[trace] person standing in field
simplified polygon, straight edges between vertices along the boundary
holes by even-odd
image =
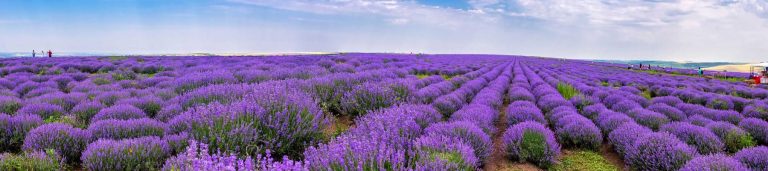
[[[36,51],[34,50],[33,49],[32,57],[34,58],[36,55]]]
[[[52,56],[52,51],[50,50],[46,53],[48,53],[48,57],[51,58]]]

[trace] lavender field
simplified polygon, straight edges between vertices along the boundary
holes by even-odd
[[[320,55],[251,56],[128,57],[16,58],[0,59],[0,170],[162,170],[166,171],[337,170],[424,170],[677,170],[696,171],[709,170],[760,171],[768,169],[768,87],[695,76],[696,70],[664,68],[642,70],[625,65],[566,59],[517,56],[340,53]],[[733,76],[747,77],[747,73],[728,73]]]

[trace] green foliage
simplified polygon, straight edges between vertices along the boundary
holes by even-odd
[[[615,166],[607,162],[607,160],[598,154],[594,152],[590,151],[578,151],[571,154],[567,154],[559,161],[561,162],[548,169],[551,171],[618,171],[619,169]]]
[[[19,109],[23,106],[22,105],[20,102],[10,101],[2,104],[0,104],[0,112],[3,113],[7,114],[12,115]]]
[[[569,100],[570,99],[575,96],[580,94],[578,90],[577,90],[572,86],[566,83],[561,83],[558,83],[557,88],[558,92],[565,98]]]
[[[45,123],[62,123],[70,125],[74,126],[72,127],[85,128],[87,125],[87,123],[83,123],[78,121],[75,116],[67,115],[63,115],[61,116],[52,116],[44,120]]]
[[[451,75],[447,75],[444,74],[440,76],[445,80],[449,80],[453,78],[455,76]]]
[[[646,90],[642,92],[641,95],[645,98],[649,100],[651,100],[653,98],[651,92],[652,91]]]
[[[417,74],[415,76],[419,79],[421,79],[425,78],[432,75],[427,74]]]
[[[611,85],[609,83],[605,81],[601,81],[601,86],[607,87]]]
[[[738,131],[731,130],[726,134],[724,138],[724,142],[726,146],[726,150],[731,153],[735,153],[744,148],[752,147],[756,145],[756,143],[751,135],[738,132]]]
[[[545,136],[538,133],[527,131],[523,133],[523,138],[521,144],[521,151],[519,156],[521,160],[526,160],[531,161],[535,164],[541,167],[545,168],[551,165],[550,161],[547,160],[547,153],[546,155],[547,147]]]
[[[57,156],[53,150],[47,150],[46,153],[38,152],[37,154],[27,153],[22,154],[24,155],[8,154],[0,154],[0,170],[9,171],[49,171],[64,170],[60,157]]]
[[[108,79],[104,78],[95,78],[91,81],[95,84],[98,85],[104,85],[109,84],[112,82]]]

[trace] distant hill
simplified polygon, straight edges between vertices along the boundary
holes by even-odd
[[[707,68],[725,65],[742,65],[746,63],[741,63],[719,62],[685,62],[665,61],[643,60],[593,60],[599,62],[615,63],[622,64],[631,64],[638,65],[640,64],[647,65],[649,64],[653,66],[670,67],[676,68],[693,69],[697,69],[698,67]]]

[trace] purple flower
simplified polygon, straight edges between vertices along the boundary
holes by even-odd
[[[131,105],[140,109],[146,114],[150,117],[155,117],[158,113],[163,107],[164,104],[162,99],[156,97],[152,95],[148,95],[150,96],[145,96],[136,98],[132,98],[124,99],[117,101],[116,104],[126,104]]]
[[[628,112],[634,109],[642,108],[643,107],[639,104],[633,101],[629,100],[623,100],[611,105],[611,109],[618,112]]]
[[[609,110],[605,110],[597,115],[597,117],[595,121],[599,127],[600,127],[604,134],[607,134],[611,132],[618,127],[624,124],[629,122],[634,123],[634,120],[631,118],[622,113],[614,112]]]
[[[538,122],[542,124],[546,124],[547,123],[544,116],[541,111],[533,104],[529,105],[521,105],[526,103],[522,101],[517,101],[519,102],[515,102],[507,108],[506,115],[507,122],[511,125],[527,121],[533,121]]]
[[[768,170],[768,147],[764,146],[759,146],[757,147],[747,148],[743,149],[736,153],[733,157],[744,164],[747,167],[753,170]]]
[[[601,103],[597,103],[595,104],[594,104],[583,107],[581,114],[586,117],[593,119],[600,116],[599,115],[599,114],[609,109],[604,105]]]
[[[705,126],[710,123],[714,122],[714,121],[710,119],[700,115],[694,115],[689,117],[684,121],[695,125],[701,126]]]
[[[626,150],[625,161],[630,168],[638,170],[676,170],[682,167],[690,160],[698,155],[695,150],[679,140],[674,135],[667,133],[649,133],[638,137],[632,145]]]
[[[20,149],[26,136],[28,132],[39,125],[43,124],[43,120],[39,116],[35,115],[24,114],[20,114],[12,116],[0,113],[0,151],[16,151]]]
[[[476,157],[471,145],[465,143],[465,141],[455,137],[443,136],[436,134],[428,134],[415,140],[414,145],[414,152],[416,155],[415,159],[416,165],[414,169],[421,170],[445,169],[450,170],[477,170],[481,160]]]
[[[343,98],[341,100],[341,105],[342,113],[352,116],[357,116],[366,114],[368,111],[373,110],[384,108],[391,106],[397,103],[397,99],[396,92],[389,88],[378,84],[379,83],[365,83],[365,84],[356,86],[350,91],[344,94]]]
[[[657,103],[652,105],[651,105],[646,109],[656,112],[666,115],[670,120],[675,121],[682,121],[687,119],[687,115],[685,113],[678,109],[663,103]]]
[[[97,121],[91,124],[88,129],[92,134],[94,138],[101,139],[113,139],[117,140],[121,139],[134,138],[146,136],[163,136],[167,131],[168,127],[162,122],[147,118],[140,119],[136,119],[122,120],[110,119]]]
[[[740,127],[746,131],[751,135],[761,144],[768,144],[768,122],[755,118],[748,118],[743,120],[739,123],[739,127]]]
[[[529,91],[526,89],[522,87],[513,87],[509,90],[509,94],[508,97],[510,101],[529,101],[534,102],[535,100],[535,98],[533,94]]]
[[[67,162],[77,162],[80,157],[81,153],[85,148],[87,144],[93,140],[91,133],[88,131],[73,127],[69,125],[58,123],[52,123],[43,125],[31,130],[26,137],[24,141],[23,149],[28,151],[52,149],[56,151],[64,157]]]
[[[754,146],[755,143],[751,135],[742,129],[730,123],[722,121],[714,122],[706,125],[706,128],[710,130],[720,138],[725,145],[727,151],[731,153],[735,153],[741,149]]]
[[[734,104],[732,100],[731,99],[724,96],[716,96],[709,98],[706,102],[706,106],[713,109],[725,110],[729,110],[734,108]]]
[[[20,99],[15,97],[7,96],[0,96],[0,113],[10,114],[11,115],[16,113],[16,111],[20,109],[23,105]]]
[[[32,114],[37,115],[46,120],[51,119],[55,119],[60,117],[65,113],[64,109],[59,106],[46,103],[34,103],[32,104],[27,104],[23,107],[17,111],[17,114]]]
[[[471,122],[484,130],[487,134],[492,135],[497,131],[494,124],[497,119],[498,115],[498,111],[494,109],[489,106],[477,104],[471,104],[466,106],[465,106],[451,115],[450,121],[466,121]]]
[[[653,131],[645,127],[639,125],[633,122],[627,122],[617,127],[612,131],[608,135],[608,139],[613,146],[616,151],[619,155],[625,156],[629,150],[630,150],[637,139],[646,134],[652,133]]]
[[[200,72],[195,72],[185,75],[174,80],[174,85],[176,85],[175,91],[180,94],[182,94],[198,88],[213,84],[218,84],[233,83],[237,82],[237,78],[235,78],[231,72],[224,70],[214,70],[216,71]]]
[[[184,153],[178,155],[170,158],[165,161],[162,170],[169,171],[173,170],[176,171],[184,171],[207,170],[211,171],[218,170],[228,170],[251,171],[256,170],[254,161],[249,157],[242,159],[238,158],[236,155],[230,154],[213,153],[208,150],[208,144],[197,143],[195,140],[190,140],[189,144]]]
[[[146,114],[142,110],[131,105],[119,104],[121,105],[117,105],[102,109],[95,115],[90,119],[93,121],[97,121],[111,119],[118,119],[123,120],[132,119],[147,118]]]
[[[167,143],[159,138],[151,137],[144,137],[131,139],[117,140],[110,140],[102,139],[89,144],[82,154],[83,167],[89,170],[151,170],[159,168],[168,156],[170,150]]]
[[[636,108],[626,113],[630,116],[634,118],[637,123],[650,128],[654,130],[658,130],[659,127],[669,122],[670,121],[668,117],[662,114],[645,109],[640,108]]]
[[[436,123],[431,125],[425,129],[424,134],[434,134],[438,135],[452,138],[456,138],[472,148],[475,154],[475,156],[481,160],[483,160],[489,156],[491,151],[490,147],[492,147],[491,140],[489,136],[473,123],[464,121],[455,121],[457,122],[440,123]]]
[[[683,101],[678,98],[674,96],[662,96],[658,97],[654,97],[651,101],[652,104],[659,104],[657,103],[665,104],[669,106],[675,106],[681,103],[685,103]]]
[[[715,155],[700,156],[693,159],[687,162],[679,171],[688,171],[717,170],[740,171],[751,171],[741,163],[735,159],[722,154],[713,154]]]
[[[748,105],[745,107],[742,113],[744,116],[749,117],[759,118],[764,120],[768,120],[768,104],[762,103],[753,103],[755,104]],[[0,105],[2,105],[2,102],[0,102]]]
[[[513,160],[525,161],[529,161],[541,167],[546,167],[556,162],[556,158],[560,153],[560,146],[557,142],[552,131],[548,129],[538,122],[527,121],[525,122],[519,123],[507,129],[503,136],[505,150]]]
[[[694,147],[698,149],[701,154],[710,154],[719,153],[723,152],[725,146],[720,140],[718,136],[708,129],[703,127],[684,122],[672,122],[661,126],[660,131],[668,132],[676,136],[681,140]]]
[[[568,147],[572,147],[590,149],[597,150],[601,144],[603,140],[603,136],[599,128],[593,123],[588,119],[580,115],[576,114],[571,114],[560,119],[556,125],[556,133],[558,141],[562,143],[563,146]]]
[[[106,107],[101,103],[97,102],[85,102],[77,105],[72,109],[70,113],[75,116],[77,120],[86,125],[90,123],[90,119],[96,115],[101,109]]]

